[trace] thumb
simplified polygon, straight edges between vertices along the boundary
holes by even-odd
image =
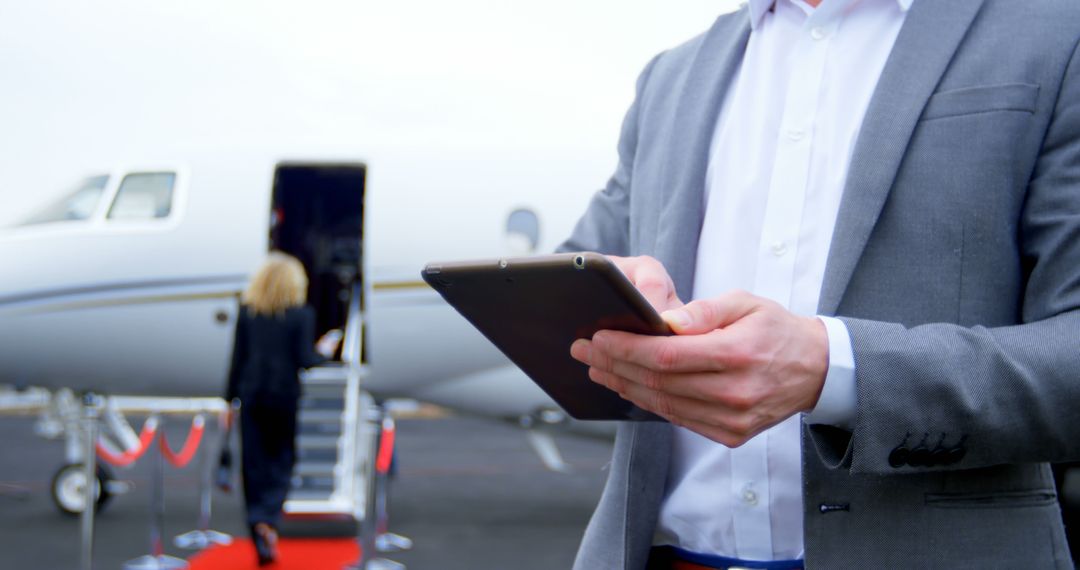
[[[661,316],[676,334],[703,334],[730,325],[753,311],[759,305],[757,297],[743,291],[733,291],[714,298],[696,300],[681,307],[663,312]]]

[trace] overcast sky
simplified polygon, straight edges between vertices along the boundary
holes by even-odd
[[[0,225],[21,218],[92,170],[149,157],[169,157],[189,149],[240,149],[271,144],[276,148],[352,148],[362,144],[407,144],[419,137],[463,146],[492,138],[541,147],[614,148],[619,122],[631,99],[636,75],[652,55],[706,29],[719,14],[736,8],[731,0],[551,0],[544,2],[401,0],[382,2],[290,2],[198,0],[147,2],[143,0],[81,2],[39,0],[3,3],[0,16]]]

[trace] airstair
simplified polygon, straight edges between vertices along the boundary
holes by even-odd
[[[306,517],[349,519],[360,522],[365,511],[366,489],[372,473],[375,453],[372,448],[374,439],[370,422],[363,421],[366,413],[374,406],[373,398],[359,388],[368,370],[361,361],[363,315],[360,308],[360,287],[358,283],[353,289],[343,343],[342,360],[309,370],[301,376],[303,389],[298,420],[297,457],[291,489],[284,506],[285,515],[300,518]]]

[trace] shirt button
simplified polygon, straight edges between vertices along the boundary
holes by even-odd
[[[773,243],[769,248],[776,257],[781,257],[787,252],[787,248],[786,244],[782,241],[778,241]]]
[[[828,35],[827,29],[820,27],[815,27],[810,30],[810,35],[812,39],[819,41],[825,39]]]
[[[758,501],[758,497],[755,491],[751,489],[744,489],[742,499],[748,504],[752,506],[757,505]]]
[[[805,132],[803,130],[795,128],[787,130],[786,134],[789,139],[793,141],[799,141],[805,136]]]

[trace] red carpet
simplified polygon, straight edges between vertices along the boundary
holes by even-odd
[[[275,564],[263,567],[264,570],[340,570],[346,564],[358,560],[360,550],[354,539],[305,539],[283,538],[279,543],[279,559]],[[216,546],[189,558],[190,570],[237,570],[258,568],[254,547],[249,539],[238,539],[228,546]]]

